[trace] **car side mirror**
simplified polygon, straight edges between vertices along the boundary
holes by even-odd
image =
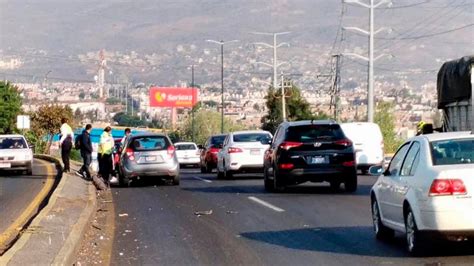
[[[384,173],[384,168],[381,166],[375,165],[377,166],[371,166],[369,169],[369,174],[373,176],[379,176]]]
[[[218,146],[220,150],[221,149],[223,148],[223,144],[219,144]]]
[[[198,145],[198,149],[204,149],[203,145]]]

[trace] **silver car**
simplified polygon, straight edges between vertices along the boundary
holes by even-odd
[[[180,170],[175,148],[169,138],[165,134],[145,133],[146,134],[133,135],[129,137],[124,145],[120,159],[120,176],[119,180],[121,185],[128,185],[131,180],[144,178],[145,177],[154,177],[171,181],[173,185],[179,185],[180,181],[179,174]]]
[[[13,135],[0,135],[0,170],[16,170],[25,171],[28,175],[32,175],[33,151],[29,146],[26,140],[22,135],[15,134]]]

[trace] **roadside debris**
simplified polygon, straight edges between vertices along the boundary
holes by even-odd
[[[203,211],[198,211],[194,212],[194,216],[195,215],[199,217],[203,215],[211,215],[213,212],[212,208],[211,210]]]
[[[238,214],[238,211],[228,210],[225,212],[228,214]]]
[[[128,217],[128,213],[122,213],[117,216],[121,217]]]

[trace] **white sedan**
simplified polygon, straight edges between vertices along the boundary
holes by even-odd
[[[474,240],[474,135],[469,132],[454,132],[452,133],[440,133],[417,136],[405,142],[396,153],[385,171],[379,166],[371,167],[370,172],[373,176],[381,174],[371,190],[372,215],[375,234],[378,239],[385,239],[393,237],[395,230],[405,234],[407,249],[412,254],[417,254],[423,251],[423,247],[428,247],[427,239],[439,239],[457,241]]]
[[[188,165],[199,166],[200,164],[200,152],[197,145],[195,143],[191,142],[179,142],[174,144],[176,151],[177,158],[180,165]]]
[[[0,170],[18,170],[25,171],[28,175],[32,175],[33,153],[26,140],[22,135],[15,134],[13,135],[0,135]]]
[[[269,148],[272,137],[271,133],[267,131],[258,130],[254,131],[241,131],[229,133],[224,141],[222,149],[219,152],[217,156],[217,172],[218,178],[232,178],[233,174],[245,172],[246,173],[263,173],[263,160],[265,151]]]

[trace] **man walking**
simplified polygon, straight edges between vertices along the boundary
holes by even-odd
[[[99,165],[99,173],[106,184],[108,184],[113,165],[112,158],[112,153],[114,145],[114,141],[113,137],[111,133],[111,127],[107,126],[104,130],[100,137],[99,148],[99,154],[100,158]]]
[[[61,155],[64,166],[63,172],[70,172],[70,154],[71,152],[74,135],[72,128],[68,125],[68,119],[66,118],[62,118],[61,121],[62,127],[61,125],[60,132],[61,136],[60,141]]]
[[[90,133],[92,128],[92,124],[87,124],[85,128],[80,136],[78,136],[80,139],[80,150],[81,156],[83,159],[83,164],[82,166],[77,173],[80,176],[85,178],[89,180],[93,179],[92,178],[90,171],[90,166],[92,158],[92,152],[93,150],[91,141],[90,137]]]
[[[124,132],[124,136],[121,141],[121,146],[124,147],[124,145],[127,139],[131,134],[131,129],[129,128],[125,128]]]

